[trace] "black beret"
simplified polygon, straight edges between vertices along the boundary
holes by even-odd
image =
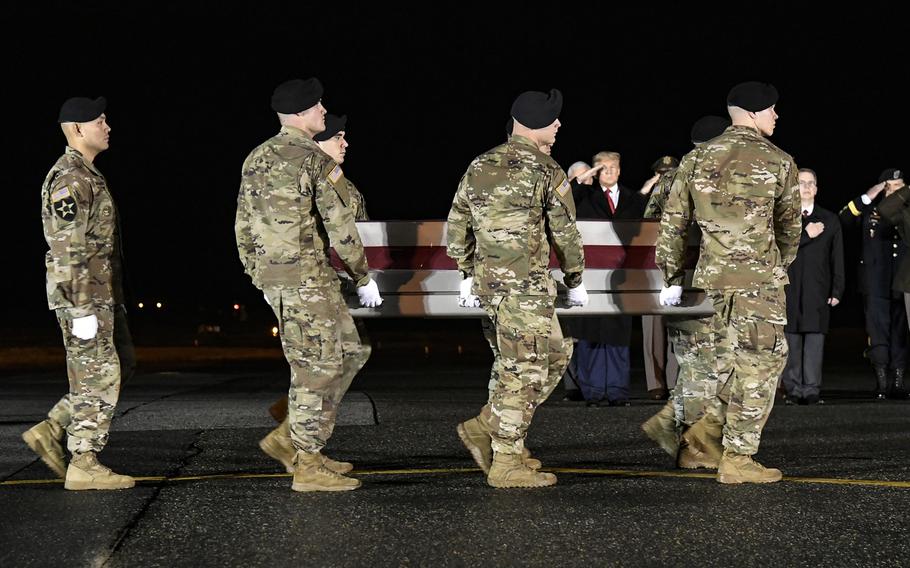
[[[724,132],[731,124],[730,119],[718,116],[708,115],[699,119],[693,124],[690,135],[691,142],[694,144],[699,144],[715,138]]]
[[[347,115],[338,116],[331,114],[326,114],[325,119],[325,130],[322,132],[314,136],[314,140],[318,142],[326,141],[345,129]]]
[[[276,112],[284,114],[294,114],[308,109],[316,105],[323,96],[323,87],[319,80],[315,77],[304,80],[300,79],[293,79],[276,86],[271,99],[271,108]]]
[[[778,100],[778,92],[774,85],[753,81],[741,83],[732,88],[729,93],[727,99],[728,106],[734,106],[739,107],[751,112],[759,112],[768,108],[776,104]]]
[[[897,180],[903,178],[903,174],[901,170],[893,168],[889,168],[884,170],[881,174],[878,180],[879,183],[887,181]]]
[[[512,104],[511,115],[517,122],[531,129],[537,129],[547,127],[557,119],[561,111],[563,101],[561,92],[557,89],[551,89],[549,94],[537,91],[527,91],[519,95]]]
[[[674,168],[678,167],[679,162],[674,156],[663,156],[651,165],[651,171],[662,174]]]
[[[61,106],[58,118],[58,123],[75,122],[80,123],[89,122],[94,120],[104,113],[106,106],[106,99],[103,97],[99,97],[93,100],[85,97],[74,97],[66,100]]]

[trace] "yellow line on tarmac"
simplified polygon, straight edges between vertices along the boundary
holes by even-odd
[[[712,473],[706,473],[671,471],[658,471],[590,468],[545,468],[545,471],[560,473],[614,477],[667,478],[713,479],[717,476]],[[283,478],[292,477],[287,473],[235,473],[233,474],[215,474],[171,477],[157,476],[135,477],[136,481],[157,483],[169,482]],[[840,485],[867,486],[897,488],[910,488],[910,481],[901,481],[811,477],[795,477],[785,476],[782,481],[798,483]],[[360,476],[395,475],[424,475],[474,473],[479,473],[479,468],[428,468],[424,469],[389,469],[354,471],[353,473]],[[25,480],[11,480],[0,482],[0,486],[10,486],[60,484],[64,481],[60,479],[29,479]]]

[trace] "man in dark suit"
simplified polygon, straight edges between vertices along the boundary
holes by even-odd
[[[876,398],[882,400],[886,398],[889,384],[902,384],[908,355],[908,323],[902,293],[893,291],[892,283],[906,253],[907,248],[893,224],[879,212],[878,205],[881,200],[876,198],[884,191],[886,199],[901,187],[888,177],[889,169],[880,176],[879,182],[865,193],[848,203],[838,214],[844,223],[861,224],[862,229],[863,247],[859,273],[859,288],[865,299],[866,330],[869,340],[867,355],[872,364],[876,379]]]
[[[578,339],[575,352],[578,382],[584,397],[589,403],[596,405],[605,397],[611,406],[628,406],[630,373],[630,358],[629,351],[632,321],[630,315],[599,318],[574,318],[569,327],[572,335]],[[593,157],[593,167],[598,169],[597,179],[591,186],[579,185],[573,188],[578,219],[620,220],[642,218],[645,202],[642,195],[619,184],[621,156],[617,152],[600,152]]]
[[[802,232],[796,260],[788,267],[789,284],[786,288],[787,312],[787,323],[784,329],[789,349],[787,364],[782,375],[788,403],[797,402],[808,404],[820,403],[820,391],[825,335],[829,329],[830,309],[839,303],[844,291],[844,269],[842,231],[837,215],[814,204],[817,191],[817,175],[812,169],[799,169],[799,181],[802,215]]]

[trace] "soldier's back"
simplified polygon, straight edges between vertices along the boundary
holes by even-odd
[[[472,213],[474,234],[477,243],[475,263],[476,277],[484,291],[507,294],[550,295],[555,291],[547,270],[550,252],[544,221],[545,194],[561,170],[554,160],[541,152],[528,140],[514,136],[510,141],[478,156],[468,169],[465,189]]]
[[[786,267],[782,266],[781,255],[775,240],[775,214],[777,202],[788,189],[785,181],[796,168],[792,158],[749,127],[733,126],[716,138],[705,143],[688,154],[684,160],[690,160],[687,184],[694,207],[696,220],[702,231],[701,251],[694,282],[696,286],[707,288],[748,288],[758,284],[786,281]]]
[[[325,228],[321,226],[313,204],[313,178],[319,175],[331,159],[300,132],[285,127],[277,134],[256,147],[244,161],[238,207],[238,218],[243,217],[249,227],[250,243],[237,244],[251,249],[240,253],[256,259],[252,266],[247,266],[247,271],[259,287],[282,286],[316,286],[335,281],[335,273],[331,267]]]

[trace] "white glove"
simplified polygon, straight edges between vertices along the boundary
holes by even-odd
[[[583,283],[574,288],[568,289],[567,296],[567,304],[570,306],[583,306],[587,305],[589,300],[587,292]]]
[[[383,300],[380,295],[377,285],[373,279],[370,279],[366,285],[357,288],[357,292],[361,306],[372,308],[378,307],[382,304]]]
[[[468,308],[481,306],[478,296],[474,295],[471,293],[473,282],[473,277],[469,277],[463,280],[462,280],[459,286],[459,295],[458,304],[459,306]]]
[[[84,316],[86,317],[74,318],[72,321],[72,332],[78,339],[87,340],[93,339],[97,335],[98,325],[98,321],[96,315]]]
[[[660,304],[664,306],[677,306],[681,303],[682,287],[677,285],[667,287],[663,287],[660,293],[659,298]]]

